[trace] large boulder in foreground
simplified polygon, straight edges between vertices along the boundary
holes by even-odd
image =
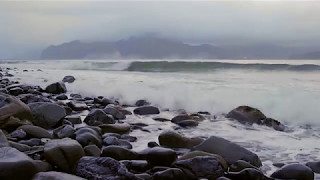
[[[33,175],[39,172],[51,170],[51,166],[47,163],[42,161],[34,160],[29,157],[25,154],[21,152],[14,148],[8,147],[3,147],[1,148],[0,149],[0,179],[3,180],[26,180],[31,179]]]
[[[284,166],[276,171],[270,176],[273,178],[282,179],[286,180],[284,179],[306,180],[314,180],[314,172],[307,166],[300,164],[290,164],[285,166]]]
[[[0,93],[0,128],[15,128],[19,126],[24,124],[28,124],[29,123],[23,120],[28,120],[32,119],[30,108],[25,104],[18,99],[18,98]]]
[[[67,91],[65,84],[62,82],[55,82],[57,83],[53,83],[47,86],[45,89],[46,92],[49,93],[55,94],[66,93]]]
[[[194,150],[197,150],[219,155],[223,157],[229,164],[232,164],[239,160],[244,160],[257,167],[258,167],[262,166],[261,161],[257,155],[250,151],[238,145],[223,138],[214,136],[211,136],[206,140],[199,145],[194,147]]]
[[[271,118],[267,118],[261,111],[255,108],[248,106],[240,106],[230,111],[226,116],[226,118],[229,118],[234,119],[240,122],[240,123],[251,124],[249,125],[256,124],[265,125],[271,127],[272,127],[276,130],[280,131],[284,131],[285,130],[285,126],[280,123],[280,122],[276,120]]]
[[[55,126],[66,116],[66,112],[64,108],[54,103],[44,102],[40,102],[36,103],[32,103],[28,104],[31,110],[33,118],[32,120],[33,124],[41,127],[47,129],[51,128]]]
[[[157,107],[151,106],[143,106],[139,107],[135,109],[134,110],[134,114],[141,115],[146,115],[159,114],[160,112],[160,111]]]
[[[128,172],[127,168],[123,164],[116,160],[108,157],[91,157],[85,156],[80,159],[77,166],[75,175],[88,179],[101,180],[138,180],[141,178],[137,178],[133,173]]]
[[[81,145],[76,141],[69,138],[65,138],[63,139],[55,140],[51,140],[46,143],[44,147],[44,155],[47,160],[52,163],[56,165],[61,169],[66,172],[71,172],[79,159],[85,155],[84,151]]]
[[[61,172],[50,171],[48,172],[40,172],[35,175],[32,180],[84,180],[86,179],[77,176]]]

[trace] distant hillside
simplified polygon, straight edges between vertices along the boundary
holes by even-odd
[[[292,48],[286,48],[274,45],[267,45],[269,44],[250,46],[213,46],[208,44],[192,45],[178,41],[154,37],[133,37],[128,39],[111,42],[82,42],[78,40],[54,46],[52,45],[41,52],[41,59],[86,59],[84,58],[93,59],[121,59],[119,58],[127,59],[131,58],[150,59],[178,58],[183,59],[199,58],[208,59],[287,59],[293,56],[291,54],[306,53],[306,51]]]

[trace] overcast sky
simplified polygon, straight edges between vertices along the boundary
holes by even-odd
[[[286,46],[315,46],[320,44],[320,1],[297,1],[293,2],[285,1],[270,1],[266,2],[256,1],[230,1],[200,2],[184,2],[180,1],[174,2],[141,2],[127,1],[123,2],[91,1],[73,1],[68,2],[54,1],[29,1],[17,2],[0,0],[0,58],[20,58],[37,56],[41,50],[52,44],[57,44],[74,40],[82,40],[86,41],[103,40],[111,41],[138,35],[149,32],[155,32],[161,36],[180,40],[191,43],[234,44],[244,44],[267,43],[278,44]]]

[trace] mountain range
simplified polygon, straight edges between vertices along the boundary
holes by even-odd
[[[84,42],[77,40],[57,45],[52,45],[43,50],[40,59],[130,59],[134,58],[143,59],[193,59],[197,58],[204,59],[320,59],[320,52],[315,48],[287,47],[269,44],[241,45],[216,45],[204,44],[194,45],[175,40],[163,38],[146,36],[144,37],[133,37],[117,41],[107,42],[103,41],[97,42]]]

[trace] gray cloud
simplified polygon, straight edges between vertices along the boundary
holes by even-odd
[[[0,58],[21,58],[30,55],[36,56],[38,51],[51,44],[57,44],[77,39],[89,41],[98,40],[116,40],[148,32],[155,32],[163,36],[173,38],[192,43],[236,44],[269,43],[294,46],[318,46],[320,41],[320,24],[319,20],[320,14],[320,2],[315,1],[275,2],[244,1],[188,2],[127,2],[82,1],[64,2],[47,2],[33,1],[18,2],[0,1]]]

